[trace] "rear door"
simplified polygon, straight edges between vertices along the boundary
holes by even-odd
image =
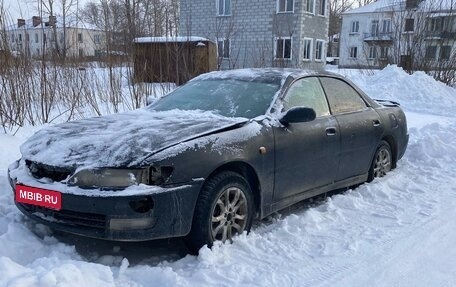
[[[378,113],[366,103],[360,95],[351,85],[339,78],[324,77],[320,77],[321,82],[326,94],[332,114],[334,115],[339,125],[341,142],[340,151],[340,161],[336,179],[337,181],[364,174],[368,172],[375,150],[379,142],[383,129]]]
[[[298,80],[290,86],[283,100],[283,112],[298,106],[313,108],[316,112],[317,118],[311,122],[291,123],[287,126],[273,127],[275,143],[275,177],[274,200],[277,201],[317,187],[329,184],[333,182],[338,169],[339,135],[337,121],[330,113],[327,101],[320,83],[317,77],[306,77]]]

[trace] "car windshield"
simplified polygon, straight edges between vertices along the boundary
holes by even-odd
[[[165,111],[174,109],[187,110],[195,110],[212,111],[223,116],[230,117],[238,117],[253,118],[257,116],[265,114],[280,86],[279,84],[272,81],[249,81],[237,79],[208,79],[204,80],[194,80],[179,88],[159,100],[149,108],[158,111]]]

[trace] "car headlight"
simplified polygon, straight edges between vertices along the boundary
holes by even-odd
[[[77,172],[68,179],[68,184],[72,186],[76,186],[84,188],[96,188],[119,189],[125,188],[129,186],[141,184],[158,185],[165,183],[171,174],[173,169],[170,167],[147,167],[145,168],[108,168],[84,169]]]

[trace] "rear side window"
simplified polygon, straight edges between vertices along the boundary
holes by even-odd
[[[327,96],[330,107],[333,114],[337,114],[350,112],[354,112],[362,110],[366,108],[366,104],[357,91],[348,84],[342,80],[333,78],[325,77],[321,77],[320,79]]]
[[[284,109],[285,111],[298,106],[303,107],[314,108],[317,117],[330,115],[330,113],[327,101],[323,90],[320,83],[316,77],[309,77],[307,78],[299,79],[290,87],[284,99]]]

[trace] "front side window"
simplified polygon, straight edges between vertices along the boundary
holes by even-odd
[[[78,42],[81,43],[83,42],[83,38],[82,33],[78,33]]]
[[[280,13],[293,12],[294,8],[294,0],[278,0],[277,5],[277,13]]]
[[[309,38],[305,38],[304,40],[304,44],[303,46],[304,50],[303,59],[309,61],[312,59],[312,53],[313,39]]]
[[[227,59],[230,58],[230,41],[229,39],[225,39],[223,40],[219,40],[217,41],[218,55],[219,58],[223,58]]]
[[[284,112],[294,107],[306,107],[314,109],[316,113],[317,117],[326,116],[330,115],[329,107],[325,95],[318,78],[314,77],[307,77],[299,80],[292,84],[287,93],[284,99],[283,106],[284,104]]]
[[[316,43],[315,56],[315,60],[318,61],[322,61],[323,59],[324,51],[323,53],[324,45],[324,41],[322,40],[317,40]]]
[[[277,38],[276,41],[276,51],[275,55],[276,59],[291,59],[291,38],[289,37],[285,37],[287,38]]]
[[[367,107],[364,101],[356,90],[344,81],[338,79],[326,77],[321,77],[320,79],[327,97],[332,114],[338,114],[363,110]]]
[[[217,0],[217,15],[220,16],[227,16],[231,15],[231,0]]]
[[[311,13],[313,14],[315,9],[315,0],[307,0],[306,3],[306,12]]]
[[[38,43],[39,42],[38,35],[39,34],[35,33],[35,43]]]
[[[358,55],[357,51],[358,51],[357,47],[350,47],[350,58],[354,58],[355,60],[357,57],[357,53]]]
[[[351,31],[349,32],[354,33],[358,33],[359,31],[359,21],[353,21],[351,24]]]

